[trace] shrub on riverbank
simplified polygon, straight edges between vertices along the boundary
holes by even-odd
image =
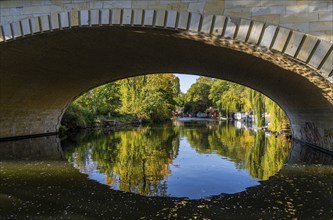
[[[72,103],[67,109],[62,119],[62,125],[66,128],[71,131],[79,130],[80,129],[94,126],[96,117],[92,112],[74,103]]]

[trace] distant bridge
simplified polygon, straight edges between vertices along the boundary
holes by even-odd
[[[4,139],[58,132],[62,116],[69,104],[79,95],[97,86],[120,79],[144,74],[169,72],[195,74],[233,81],[260,91],[274,100],[284,109],[291,123],[294,138],[324,150],[333,152],[333,48],[330,42],[295,30],[250,19],[185,11],[130,8],[102,8],[87,10],[72,10],[25,18],[1,26],[0,39],[0,138]]]

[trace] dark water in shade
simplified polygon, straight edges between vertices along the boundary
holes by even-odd
[[[52,136],[8,142],[0,142],[0,219],[58,219],[62,218],[83,219],[239,219],[333,219],[333,157],[316,151],[297,142],[292,143],[283,137],[265,136],[265,134],[214,122],[177,122],[173,126],[167,125],[125,129],[116,131],[88,133],[82,133],[61,142],[58,137]]]

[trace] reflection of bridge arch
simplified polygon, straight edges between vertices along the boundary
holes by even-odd
[[[62,115],[66,107],[76,96],[90,88],[115,80],[145,73],[160,73],[167,72],[194,73],[233,81],[256,89],[271,97],[286,111],[292,125],[294,137],[308,143],[333,151],[333,89],[332,62],[333,56],[332,47],[330,43],[302,33],[284,28],[244,19],[215,15],[203,15],[195,13],[157,10],[127,9],[95,10],[73,11],[26,19],[2,26],[0,39],[1,75],[0,89],[1,99],[1,138],[57,132]]]

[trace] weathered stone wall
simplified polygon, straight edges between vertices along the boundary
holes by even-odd
[[[333,36],[332,32],[333,26],[333,4],[332,0],[115,0],[111,1],[81,0],[10,0],[0,1],[0,25],[13,22],[21,19],[65,11],[91,9],[128,8],[154,9],[157,10],[171,10],[195,12],[207,14],[218,14],[246,18],[250,18],[253,20],[276,24],[316,36],[327,41],[333,41]]]
[[[332,35],[333,24],[332,22],[333,4],[332,0],[263,0],[259,1],[257,0],[244,0],[240,1],[226,0],[225,5],[224,14],[226,15],[238,17],[251,18],[252,20],[261,21],[278,25],[296,30],[313,35],[326,40],[331,41],[333,40]]]

